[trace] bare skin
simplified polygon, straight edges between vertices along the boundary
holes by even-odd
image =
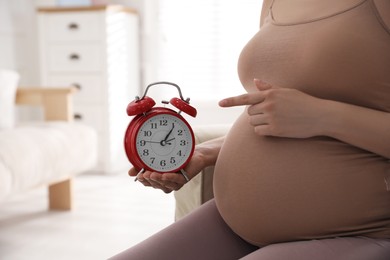
[[[225,107],[229,107],[246,105],[250,120],[255,132],[259,135],[283,137],[296,138],[305,138],[315,136],[329,136],[363,149],[373,152],[386,158],[390,158],[390,113],[352,105],[335,101],[320,99],[309,95],[295,89],[283,88],[276,86],[272,86],[255,78],[254,83],[259,91],[228,98],[220,101],[220,106]]]
[[[297,90],[273,86],[255,78],[254,83],[258,91],[224,99],[219,102],[220,107],[246,106],[250,124],[253,126],[255,132],[260,136],[271,136],[295,138],[305,138],[315,136],[329,136],[363,149],[373,152],[386,158],[390,158],[390,113],[375,110],[343,103],[329,100],[320,99],[309,95]],[[196,146],[193,157],[185,169],[190,179],[195,176],[206,167],[215,164],[224,139],[218,138]],[[155,172],[146,171],[137,178],[144,185],[159,189],[167,193],[180,189],[187,182],[181,174],[173,173],[160,174]],[[137,176],[137,171],[133,168],[129,170],[129,176]]]
[[[214,165],[218,156],[219,151],[222,145],[224,138],[217,138],[203,143],[196,146],[191,160],[185,169],[190,180],[205,168],[209,166]],[[160,189],[166,193],[169,193],[175,190],[179,190],[186,182],[186,181],[183,175],[176,173],[166,173],[162,174],[150,171],[146,171],[138,176],[138,180],[145,186],[149,186],[158,189]],[[134,167],[129,170],[129,176],[137,176],[138,172]]]
[[[390,159],[390,113],[314,97],[297,90],[271,85],[255,78],[253,83],[256,87],[257,91],[221,100],[219,104],[222,107],[246,106],[250,122],[257,134],[261,136],[271,136],[297,138],[303,138],[315,136],[329,136],[362,149],[367,150],[384,157]],[[190,179],[194,177],[206,167],[215,164],[225,137],[197,145],[193,157],[185,169]],[[173,173],[161,174],[147,171],[139,176],[138,180],[144,185],[160,189],[167,193],[180,188],[187,182],[181,174]],[[383,18],[383,22],[390,26],[389,12],[390,8],[390,0],[373,0]],[[264,24],[272,0],[264,0],[261,15],[260,26]],[[129,170],[129,176],[136,176],[138,172],[133,168]]]

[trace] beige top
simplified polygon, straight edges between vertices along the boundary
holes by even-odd
[[[224,219],[233,230],[247,241],[258,245],[276,242],[337,236],[358,235],[390,238],[390,192],[386,191],[385,176],[390,173],[390,164],[388,159],[329,137],[318,137],[303,139],[262,137],[255,134],[244,113],[236,122],[227,137],[220,153],[215,172],[214,186],[217,205]],[[239,60],[238,68],[241,81],[247,92],[256,91],[252,79],[257,78],[278,86],[298,89],[313,96],[390,112],[390,7],[388,3],[385,10],[375,1],[383,2],[388,0],[333,0],[329,1],[315,0],[274,0],[262,28],[248,43],[243,50]]]

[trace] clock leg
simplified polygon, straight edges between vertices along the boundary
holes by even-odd
[[[189,182],[190,180],[187,174],[184,170],[185,169],[181,169],[180,172],[183,176],[185,178],[186,182]]]
[[[145,172],[144,168],[142,168],[138,173],[136,176],[135,181],[134,179],[135,183],[138,179],[139,175],[143,173],[144,172]]]

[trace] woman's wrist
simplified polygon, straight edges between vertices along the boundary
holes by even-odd
[[[196,152],[204,168],[206,167],[215,165],[220,150],[224,139],[223,138],[219,138],[214,140],[213,140],[199,144],[196,147]]]
[[[337,135],[337,130],[340,120],[341,113],[340,109],[342,109],[342,108],[338,102],[330,100],[320,100],[321,104],[319,104],[320,111],[318,114],[318,121],[316,127],[319,135],[325,136],[334,137]]]
[[[327,136],[332,137],[338,139],[343,139],[343,135],[350,133],[351,129],[347,123],[357,114],[355,110],[360,108],[352,105],[336,101],[328,100],[323,100],[321,117],[321,134]]]

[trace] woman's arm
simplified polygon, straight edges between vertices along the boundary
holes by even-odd
[[[217,159],[221,148],[225,139],[225,135],[221,137],[204,142],[196,146],[196,152],[199,153],[200,158],[201,156],[202,166],[203,164],[202,169],[206,168],[206,167],[215,165]]]
[[[390,113],[352,105],[334,101],[324,100],[321,105],[323,117],[318,119],[322,122],[318,125],[322,130],[323,134],[340,140],[366,150],[373,152],[386,158],[390,159]]]
[[[270,8],[273,1],[274,0],[263,0],[262,8],[261,13],[260,24],[260,28],[264,23],[265,19],[267,16]]]
[[[222,107],[227,107],[244,105],[248,106],[247,111],[250,123],[254,127],[254,131],[259,135],[295,138],[306,138],[316,136],[329,136],[358,147],[390,159],[390,113],[352,105],[335,101],[321,99],[314,97],[295,89],[281,88],[263,82],[259,80],[255,80],[254,82],[259,91],[225,99],[219,102]]]

